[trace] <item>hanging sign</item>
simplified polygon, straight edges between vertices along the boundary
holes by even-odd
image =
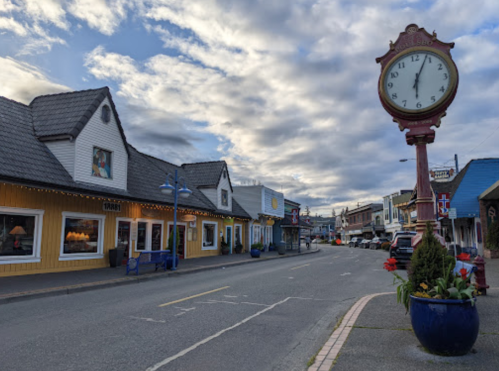
[[[449,219],[457,219],[457,212],[456,208],[450,208],[448,213],[449,217]]]
[[[445,218],[449,217],[450,201],[450,194],[448,193],[439,193],[438,196],[438,213],[439,217],[445,217]]]
[[[448,179],[453,176],[454,172],[454,169],[446,170],[434,170],[430,171],[430,176],[436,180],[443,179]]]
[[[294,225],[298,225],[298,223],[299,209],[296,208],[291,210],[291,224]]]

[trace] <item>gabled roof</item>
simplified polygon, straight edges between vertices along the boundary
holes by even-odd
[[[227,170],[227,165],[225,161],[213,161],[209,162],[203,162],[187,164],[182,164],[181,166],[189,177],[194,183],[197,187],[204,188],[218,188],[219,183],[223,173],[223,169]],[[228,177],[229,185],[230,185],[231,191],[233,191],[232,186],[230,181],[230,177]],[[228,176],[228,170],[226,175]]]
[[[35,98],[30,104],[35,135],[41,140],[45,140],[64,137],[76,138],[80,133],[106,97],[108,98],[120,132],[123,142],[126,148],[126,138],[115,106],[108,87],[103,88],[40,96]]]

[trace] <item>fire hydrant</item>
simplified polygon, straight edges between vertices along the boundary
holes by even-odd
[[[477,269],[475,273],[475,278],[478,292],[483,295],[486,295],[486,290],[490,286],[486,284],[485,269],[485,264],[486,264],[483,258],[479,256],[478,256],[474,259],[473,263],[477,268]]]

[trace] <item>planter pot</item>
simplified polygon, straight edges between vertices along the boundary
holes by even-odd
[[[252,249],[250,252],[251,257],[255,258],[259,258],[260,257],[261,251],[257,249]]]
[[[109,259],[110,267],[114,267],[121,266],[124,257],[125,251],[125,249],[110,249],[109,252]]]
[[[479,330],[479,319],[476,305],[472,306],[470,300],[447,300],[420,298],[411,296],[410,313],[412,326],[415,334],[419,341],[430,353],[448,356],[458,356],[467,354],[471,349],[477,338]]]
[[[171,268],[172,267],[173,259],[173,255],[169,254],[166,258],[166,263],[167,269]],[[179,256],[175,256],[175,267],[178,268],[179,262]]]
[[[494,250],[484,249],[484,257],[490,259],[495,259],[499,258],[499,250]]]
[[[229,249],[225,250],[221,250],[222,255],[229,255],[230,251]]]
[[[280,255],[284,255],[286,250],[286,246],[284,245],[279,245],[278,248],[278,254]]]

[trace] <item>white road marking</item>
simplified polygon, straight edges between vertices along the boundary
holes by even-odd
[[[196,309],[195,307],[189,308],[176,307],[174,308],[179,309],[185,312],[191,311]]]
[[[214,339],[233,329],[234,329],[256,317],[274,308],[279,305],[284,303],[291,299],[289,296],[288,298],[273,304],[266,308],[250,316],[239,322],[234,325],[220,331],[213,335],[208,337],[172,356],[146,369],[146,371],[155,371],[173,361],[183,356],[202,345],[205,344]]]
[[[241,302],[241,304],[255,305],[262,306],[267,306],[267,307],[271,305],[262,304],[258,303],[245,302]]]
[[[166,323],[166,321],[164,320],[155,320],[151,318],[145,318],[130,316],[130,318],[141,320],[143,320],[149,322],[162,323]]]
[[[181,312],[175,315],[176,316],[180,316],[186,314],[186,312]]]
[[[236,302],[224,301],[208,300],[210,301],[202,302],[195,302],[198,303],[207,304],[211,304],[222,303],[235,305],[240,304]]]
[[[238,296],[224,295],[224,297],[231,298],[237,298]]]
[[[342,274],[339,276],[344,276],[351,275],[351,273],[349,272],[347,272]]]
[[[293,279],[295,278],[293,277],[288,277],[288,279],[292,280]]]

